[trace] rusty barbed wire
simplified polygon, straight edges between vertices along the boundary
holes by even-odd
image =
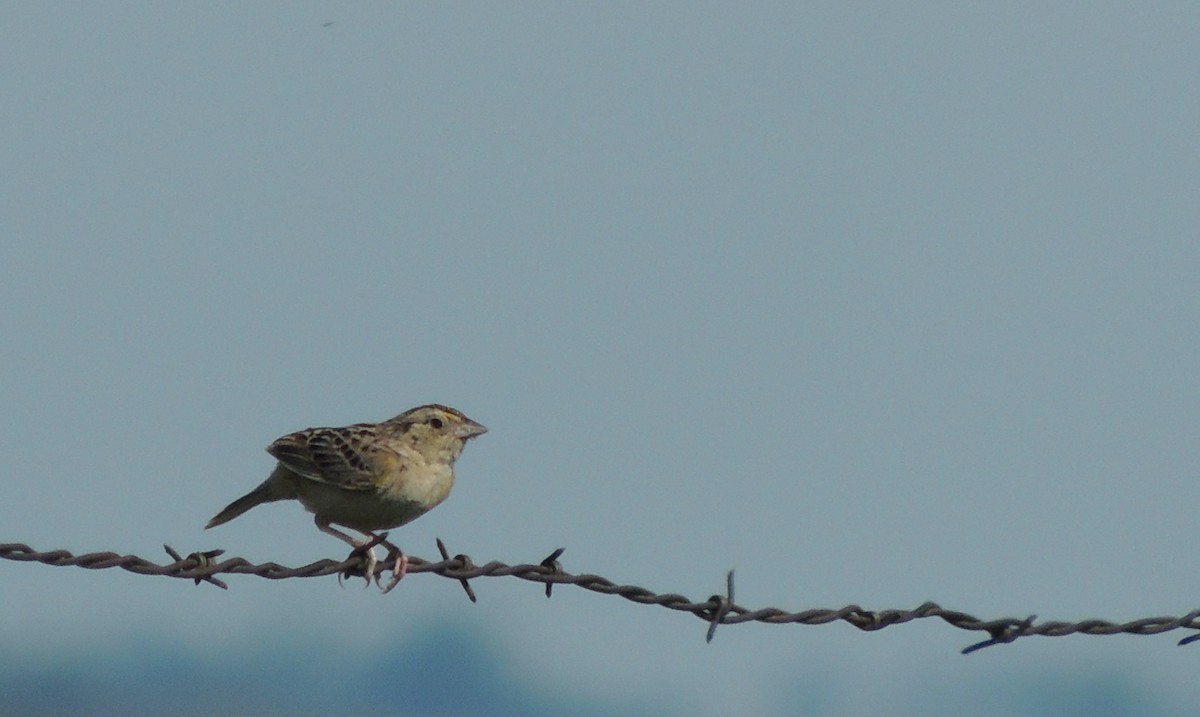
[[[1122,623],[1091,619],[1076,622],[1036,621],[1036,616],[983,620],[964,612],[946,609],[931,601],[912,609],[867,610],[854,604],[837,609],[810,609],[794,613],[773,607],[750,609],[734,603],[734,571],[726,574],[726,593],[697,602],[677,593],[658,593],[642,587],[618,584],[599,575],[566,573],[559,560],[565,549],[557,549],[539,563],[509,565],[495,560],[478,566],[465,553],[451,557],[443,541],[436,540],[442,561],[433,562],[409,555],[408,573],[432,573],[460,582],[471,602],[478,600],[468,581],[482,577],[511,577],[543,584],[548,598],[554,585],[571,585],[604,595],[617,595],[635,603],[658,606],[694,615],[708,623],[706,638],[710,643],[718,625],[749,623],[820,625],[842,621],[864,631],[873,631],[921,619],[936,618],[961,630],[986,632],[990,638],[963,648],[962,654],[1032,636],[1058,637],[1075,634],[1096,635],[1153,635],[1181,629],[1200,631],[1200,609],[1178,617],[1149,617]],[[218,561],[224,550],[201,551],[182,556],[168,545],[163,547],[174,562],[161,565],[137,556],[103,552],[75,555],[65,550],[39,552],[24,544],[0,544],[0,559],[93,569],[119,568],[140,575],[157,575],[210,583],[225,590],[229,587],[216,574],[253,575],[272,580],[329,576],[378,578],[387,566],[377,565],[373,576],[365,576],[363,556],[354,554],[344,561],[325,559],[292,569],[273,562],[254,564],[240,557]],[[1177,641],[1180,646],[1200,640],[1200,632]]]

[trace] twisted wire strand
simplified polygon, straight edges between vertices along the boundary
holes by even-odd
[[[962,649],[963,654],[1030,636],[1058,637],[1075,634],[1098,635],[1153,635],[1181,629],[1200,631],[1200,609],[1178,617],[1150,617],[1119,623],[1092,618],[1076,622],[1036,621],[1036,616],[983,620],[964,612],[946,609],[931,601],[910,609],[867,610],[854,604],[837,609],[811,609],[792,613],[775,607],[749,609],[734,602],[734,571],[727,573],[725,593],[698,602],[676,593],[658,593],[639,586],[618,584],[599,575],[565,573],[559,560],[564,549],[557,549],[539,563],[509,565],[495,560],[478,566],[464,553],[451,557],[441,539],[436,542],[443,559],[435,562],[409,555],[407,573],[431,573],[460,582],[472,603],[477,600],[469,581],[481,577],[511,577],[543,584],[548,598],[554,585],[573,585],[599,594],[616,595],[638,604],[653,605],[692,614],[708,623],[707,641],[711,641],[718,625],[747,623],[819,625],[842,621],[864,631],[874,631],[920,619],[937,618],[957,629],[986,632],[990,638]],[[373,576],[365,576],[363,555],[353,553],[344,561],[325,559],[291,569],[273,562],[254,564],[240,557],[218,560],[224,550],[195,552],[183,557],[169,546],[163,546],[174,562],[159,564],[137,556],[106,552],[75,555],[65,550],[39,552],[23,543],[0,544],[0,559],[93,569],[118,568],[141,575],[158,575],[210,583],[227,590],[227,584],[215,576],[222,574],[253,575],[272,580],[331,576],[360,576],[377,579],[388,568],[377,564]],[[1181,646],[1200,640],[1199,633],[1179,640]]]

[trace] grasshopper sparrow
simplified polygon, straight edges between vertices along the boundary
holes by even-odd
[[[231,503],[207,523],[206,529],[222,524],[263,503],[295,498],[313,514],[317,528],[348,543],[366,556],[368,582],[374,573],[377,562],[371,546],[382,543],[396,555],[391,582],[383,591],[388,593],[404,575],[408,557],[374,531],[395,528],[414,520],[439,504],[449,495],[454,479],[453,466],[467,441],[486,432],[486,428],[453,408],[432,404],[411,409],[382,423],[328,428],[311,428],[283,436],[265,449],[279,461],[270,476],[251,492]],[[364,533],[370,540],[360,541],[330,526],[332,522]]]

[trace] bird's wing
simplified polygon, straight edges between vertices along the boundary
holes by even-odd
[[[399,455],[376,441],[374,427],[368,423],[338,428],[311,428],[282,437],[268,446],[267,451],[292,471],[305,478],[351,490],[370,490],[377,486],[376,478],[399,459]]]

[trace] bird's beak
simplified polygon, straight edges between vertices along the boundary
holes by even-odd
[[[486,433],[488,429],[483,425],[468,419],[467,421],[458,427],[455,431],[455,435],[462,440],[466,440]]]

